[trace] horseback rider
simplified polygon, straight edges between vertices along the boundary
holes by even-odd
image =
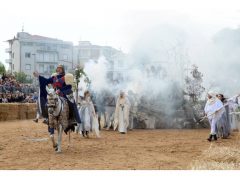
[[[77,124],[73,122],[74,118],[77,122],[77,123],[81,123],[81,120],[78,111],[77,106],[73,97],[72,85],[66,83],[65,78],[65,73],[64,66],[60,64],[60,65],[57,66],[56,71],[50,78],[46,78],[38,74],[40,73],[34,71],[33,75],[39,79],[40,91],[40,101],[41,107],[44,107],[42,111],[44,112],[45,110],[45,113],[43,113],[43,116],[47,116],[46,110],[47,99],[47,95],[46,86],[50,84],[52,84],[54,89],[55,89],[57,94],[67,100],[69,107],[69,118],[72,122],[65,130],[64,128],[64,132],[67,133],[70,129],[74,131],[74,125],[76,125]],[[49,130],[50,134],[54,134],[54,128],[49,126]]]

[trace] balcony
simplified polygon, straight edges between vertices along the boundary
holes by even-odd
[[[12,52],[11,48],[6,48],[5,51],[7,53],[11,53]]]
[[[38,59],[34,62],[39,63],[53,64],[58,64],[58,61],[56,60],[42,60]]]
[[[5,59],[5,63],[12,63],[12,59]]]

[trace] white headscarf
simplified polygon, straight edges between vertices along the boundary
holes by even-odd
[[[119,98],[122,94],[124,98],[125,97],[125,93],[122,89],[120,92]]]
[[[213,97],[216,97],[216,93],[213,91],[209,91],[207,94]]]
[[[216,93],[213,91],[209,91],[207,94],[211,96],[210,100],[209,98],[207,102],[208,104],[212,104],[215,103],[217,99],[216,98]]]

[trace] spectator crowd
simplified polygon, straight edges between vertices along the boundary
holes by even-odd
[[[13,75],[9,75],[3,74],[4,75],[0,75],[0,103],[16,103],[14,102],[23,103],[33,103],[37,101],[38,95],[36,92],[36,88],[33,85],[29,84],[19,83]]]

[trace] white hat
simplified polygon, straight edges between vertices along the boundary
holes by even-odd
[[[215,95],[217,94],[213,91],[209,91],[207,94],[213,97],[217,96]]]
[[[124,94],[124,91],[122,89],[120,92],[120,95]]]

